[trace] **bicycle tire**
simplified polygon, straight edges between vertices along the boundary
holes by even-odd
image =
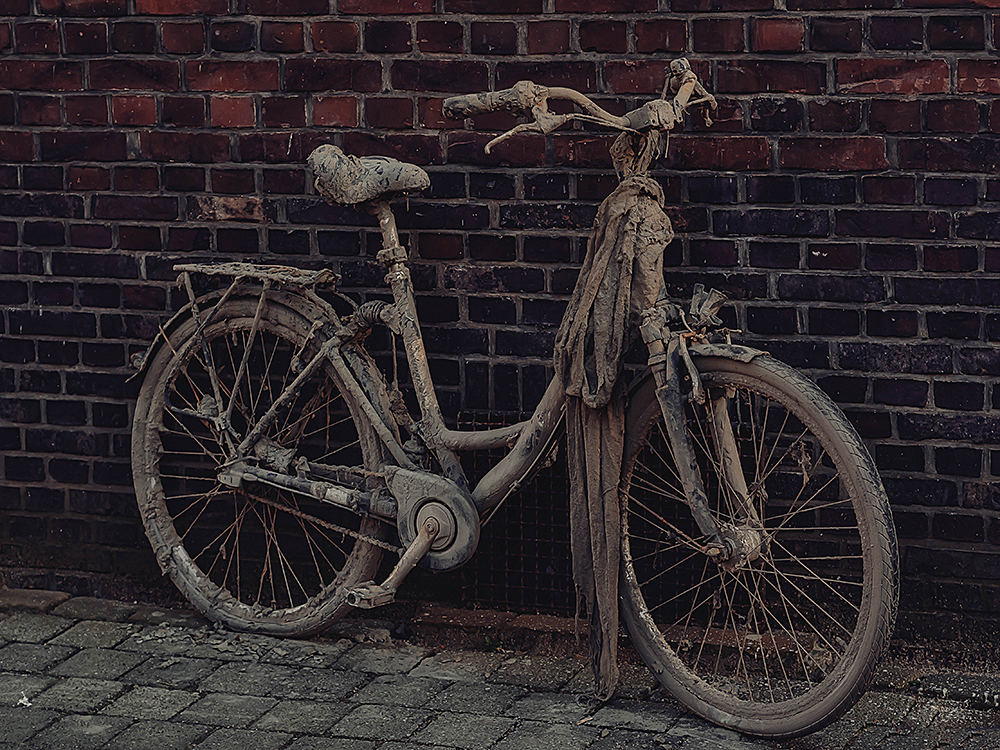
[[[791,368],[765,355],[746,363],[720,357],[694,358],[708,396],[703,405],[689,404],[686,421],[713,515],[722,527],[739,525],[728,481],[723,479],[707,418],[724,403],[735,436],[752,506],[764,529],[755,547],[757,559],[727,570],[697,548],[699,534],[679,488],[662,427],[662,419],[652,380],[646,380],[629,403],[622,481],[623,531],[621,582],[622,613],[634,645],[665,688],[691,710],[710,721],[747,734],[773,738],[790,738],[814,732],[841,716],[862,695],[889,640],[898,602],[898,554],[888,503],[874,464],[858,435],[841,411],[818,387]],[[728,402],[712,400],[725,392]]]
[[[382,539],[385,523],[290,491],[244,481],[237,489],[220,482],[217,475],[233,451],[226,443],[238,444],[295,374],[326,341],[321,331],[311,331],[311,318],[281,302],[281,294],[270,292],[255,329],[259,297],[232,298],[223,304],[201,336],[191,317],[182,323],[153,355],[137,400],[133,423],[132,462],[137,501],[145,529],[161,567],[198,610],[233,630],[302,637],[322,630],[347,612],[345,588],[371,579],[378,570],[382,548],[333,528],[346,528],[370,539]],[[289,462],[300,457],[367,469],[375,468],[378,442],[350,399],[345,399],[336,373],[328,365],[315,372],[265,434],[266,461]],[[236,433],[228,437],[211,426],[211,417],[225,411],[216,402],[215,392],[234,402],[231,421]],[[219,390],[212,385],[210,371],[218,374]]]

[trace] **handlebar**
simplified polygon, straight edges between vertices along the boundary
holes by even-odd
[[[690,107],[705,104],[705,125],[712,125],[709,111],[718,108],[715,98],[704,89],[686,59],[681,58],[671,62],[667,79],[660,99],[651,101],[623,116],[612,115],[581,93],[569,88],[540,86],[530,81],[521,81],[506,90],[450,97],[443,102],[442,111],[447,118],[460,119],[483,113],[503,110],[519,113],[532,113],[534,122],[521,124],[492,140],[486,147],[487,154],[495,144],[520,132],[533,131],[546,134],[572,120],[583,120],[626,131],[670,130],[683,116],[684,111]],[[557,115],[548,111],[547,99],[562,99],[570,101],[582,109],[583,113]],[[671,100],[667,98],[668,91],[674,94]]]

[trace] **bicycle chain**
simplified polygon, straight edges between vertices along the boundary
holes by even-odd
[[[254,496],[254,499],[265,504],[278,509],[332,531],[353,537],[359,540],[390,551],[401,556],[405,549],[361,533],[323,520],[287,505],[277,503],[268,499]]]

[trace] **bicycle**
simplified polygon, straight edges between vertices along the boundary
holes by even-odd
[[[335,290],[335,273],[242,263],[176,265],[189,299],[135,363],[144,376],[133,419],[132,468],[142,521],[161,568],[203,614],[235,630],[291,636],[315,634],[354,607],[386,605],[415,564],[440,572],[459,567],[475,553],[482,522],[548,460],[557,445],[567,395],[554,378],[530,419],[508,427],[466,432],[445,426],[421,337],[405,250],[401,247],[390,200],[428,185],[427,174],[418,167],[382,157],[355,158],[325,145],[309,158],[329,198],[366,206],[378,219],[384,242],[377,259],[385,266],[393,300],[358,303]],[[634,646],[665,688],[696,713],[720,725],[763,737],[794,737],[817,730],[837,718],[861,696],[888,641],[897,606],[897,551],[889,508],[876,468],[862,442],[839,408],[807,378],[761,351],[735,344],[717,316],[722,296],[697,288],[687,311],[662,296],[640,316],[650,364],[627,394],[625,445],[621,474],[621,612]],[[619,118],[576,91],[523,82],[505,91],[454,97],[443,104],[452,118],[500,109],[534,116],[489,144],[532,130],[545,133],[576,119],[625,131],[643,160],[656,150],[656,139],[682,121],[686,110],[715,104],[684,60],[672,62],[664,95]],[[411,416],[396,384],[363,346],[376,326],[388,328],[395,371],[396,336],[402,340],[420,416]],[[500,448],[506,453],[474,487],[466,479],[459,453]],[[387,550],[401,556],[385,582],[372,581]],[[583,112],[549,113],[549,99],[570,100]],[[213,292],[195,294],[194,276],[221,281]]]

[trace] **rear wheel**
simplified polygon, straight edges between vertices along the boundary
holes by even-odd
[[[257,321],[258,298],[228,300],[200,336],[192,319],[182,323],[153,355],[137,402],[132,439],[133,474],[141,516],[159,562],[187,598],[207,616],[238,630],[300,636],[321,630],[347,611],[345,588],[374,577],[382,555],[383,522],[283,489],[245,481],[235,488],[218,479],[234,455],[234,449],[324,342],[321,333],[311,330],[311,321],[270,295]],[[348,467],[356,477],[375,467],[378,447],[366,422],[354,413],[332,368],[319,367],[269,427],[253,452],[256,463],[273,471],[295,474],[297,459]],[[220,416],[231,408],[230,429],[220,429]]]
[[[748,363],[721,358],[695,358],[707,395],[704,404],[689,404],[686,424],[709,499],[709,508],[734,553],[723,563],[712,559],[685,503],[651,380],[642,386],[630,403],[622,480],[623,516],[622,600],[624,617],[637,649],[667,689],[695,712],[720,725],[759,736],[792,737],[815,731],[841,715],[864,691],[890,635],[897,603],[897,551],[888,504],[875,466],[851,425],[832,401],[808,380],[781,363],[762,355]],[[724,422],[730,426],[746,485],[723,470],[720,445]]]

